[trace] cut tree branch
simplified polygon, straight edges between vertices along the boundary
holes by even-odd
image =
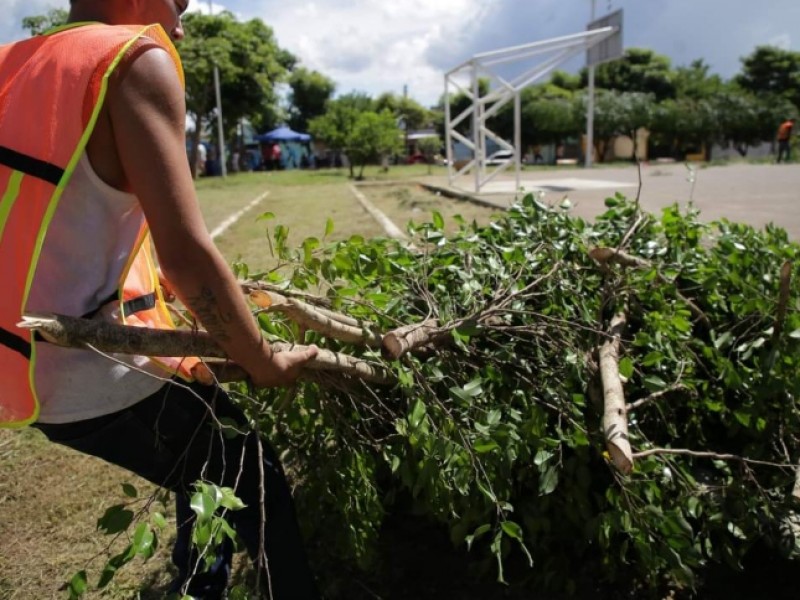
[[[786,313],[789,301],[792,266],[791,261],[786,261],[782,266],[780,271],[779,288],[779,293],[776,313],[771,344],[773,348],[777,346],[784,325]]]
[[[240,280],[239,284],[244,294],[248,294],[255,290],[261,290],[274,292],[282,295],[286,297],[298,298],[317,307],[321,307],[330,308],[332,304],[328,298],[307,293],[299,290],[287,289],[285,287],[269,284],[263,281],[245,280]]]
[[[608,338],[599,349],[600,372],[603,389],[604,408],[603,419],[603,428],[608,451],[615,466],[623,474],[629,474],[633,467],[633,458],[628,433],[628,424],[626,406],[619,368],[619,357],[620,339],[626,323],[625,313],[619,313],[612,318],[608,332]]]
[[[383,338],[382,353],[386,358],[397,360],[407,353],[417,348],[430,344],[438,337],[442,335],[442,331],[438,326],[438,322],[434,319],[430,319],[423,322],[404,326],[387,333]]]
[[[38,331],[47,342],[66,347],[91,347],[103,352],[159,357],[170,356],[195,356],[219,358],[227,358],[226,354],[207,332],[164,330],[127,326],[106,322],[52,314],[26,314],[17,327]],[[352,356],[319,348],[317,356],[305,365],[305,369],[312,371],[332,371],[358,378],[364,381],[381,385],[393,385],[397,380],[379,364],[369,362]],[[305,346],[273,341],[270,345],[274,352],[305,349]]]
[[[305,329],[310,329],[328,337],[348,343],[363,345],[374,348],[381,347],[382,336],[373,332],[350,317],[328,310],[318,308],[294,298],[288,298],[274,292],[262,290],[255,290],[250,293],[250,299],[258,306],[268,312],[280,312]]]

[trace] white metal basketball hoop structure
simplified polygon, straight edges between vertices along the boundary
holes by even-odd
[[[478,54],[445,74],[445,130],[449,185],[454,186],[457,179],[469,171],[474,175],[474,192],[479,193],[482,187],[511,166],[515,165],[517,189],[520,183],[521,116],[520,91],[548,74],[559,65],[583,52],[587,52],[590,61],[605,62],[621,55],[621,10],[619,16],[619,24],[597,27],[596,22],[585,32]],[[514,139],[512,145],[488,128],[487,121],[498,113],[502,107],[514,100]],[[495,142],[499,148],[513,153],[513,160],[502,161],[487,173],[487,138]],[[525,72],[507,81],[494,70],[498,66],[521,61],[532,63]],[[450,100],[451,92],[463,93],[472,104],[456,116],[451,115]],[[456,165],[453,144],[456,139],[472,152],[472,159]],[[499,85],[481,97],[479,83],[480,77],[487,77]],[[471,117],[471,140],[457,130],[458,125]],[[601,43],[605,46],[601,52],[596,52]],[[462,84],[466,78],[468,85]]]

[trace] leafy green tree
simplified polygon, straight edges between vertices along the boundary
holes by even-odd
[[[242,118],[248,118],[258,130],[277,124],[269,119],[278,118],[278,98],[275,92],[275,84],[284,80],[295,59],[292,55],[279,47],[272,30],[259,19],[240,22],[229,11],[212,16],[189,12],[184,18],[185,39],[177,45],[183,61],[186,79],[187,114],[195,123],[192,147],[196,149],[205,124],[212,118],[216,109],[213,76],[214,64],[219,70],[225,130],[231,133]],[[194,168],[196,156],[190,161]]]
[[[22,27],[32,35],[38,35],[51,28],[65,24],[68,17],[68,11],[60,8],[50,8],[45,15],[26,16],[22,20]]]
[[[428,174],[431,174],[431,166],[437,153],[439,153],[443,145],[441,138],[438,136],[429,136],[418,140],[417,147],[420,152],[425,158],[428,165]]]
[[[676,91],[674,79],[675,75],[671,68],[671,63],[668,57],[657,54],[650,49],[636,48],[628,48],[620,59],[608,62],[598,66],[595,71],[595,83],[596,87],[623,92],[638,92],[651,94],[658,100],[675,97]],[[587,69],[583,69],[581,73],[582,84],[585,88],[588,77]]]
[[[717,94],[721,92],[724,86],[723,80],[717,75],[709,73],[711,67],[701,59],[693,60],[689,66],[682,66],[675,69],[674,76],[674,80],[676,95],[679,98],[690,98],[696,100],[713,98]]]
[[[633,150],[633,159],[636,155],[636,131],[640,128],[649,128],[652,122],[655,104],[653,95],[639,92],[621,92],[601,89],[596,91],[595,101],[594,130],[594,144],[598,156],[602,159],[612,138],[621,135],[627,135],[631,137],[634,143]],[[578,97],[574,105],[575,117],[579,121],[586,113],[587,98],[585,94]]]
[[[718,137],[720,131],[718,115],[712,102],[706,99],[693,99],[689,97],[675,99],[668,99],[656,106],[654,110],[650,128],[655,141],[668,148],[671,156],[677,159],[682,159],[687,147],[704,147],[708,154],[713,140]]]
[[[378,112],[369,111],[360,113],[347,139],[345,149],[351,164],[351,170],[353,165],[360,165],[358,179],[362,179],[364,168],[368,162],[398,152],[402,146],[402,141],[395,117],[389,110]]]
[[[312,71],[302,67],[294,69],[289,79],[291,90],[289,98],[291,104],[289,120],[290,126],[298,131],[306,131],[310,120],[325,113],[325,104],[331,99],[335,89],[335,83],[329,78],[317,71]]]
[[[728,88],[716,95],[713,101],[713,108],[719,123],[719,141],[724,144],[731,144],[742,156],[746,156],[749,147],[774,138],[777,123],[788,116],[796,115],[796,109],[790,101],[782,97],[775,97],[770,101],[733,86],[728,86]]]
[[[581,76],[576,74],[571,74],[560,70],[556,70],[551,75],[549,83],[554,87],[573,92],[577,91],[582,88],[581,81]]]
[[[742,72],[734,79],[741,87],[759,96],[781,96],[791,101],[796,107],[800,108],[800,52],[782,49],[771,46],[759,46],[750,54],[742,59]]]
[[[416,101],[406,96],[402,96],[391,93],[384,93],[375,99],[375,111],[388,110],[401,122],[406,126],[408,130],[415,130],[423,128],[430,123],[431,118],[430,111]]]
[[[308,130],[315,138],[324,142],[332,152],[345,152],[360,114],[371,109],[371,100],[368,96],[361,94],[350,94],[328,102],[326,111],[323,115],[313,118],[309,122]],[[354,164],[350,160],[350,177],[354,177]]]

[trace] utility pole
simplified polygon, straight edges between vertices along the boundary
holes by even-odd
[[[218,136],[218,160],[220,161],[221,173],[224,179],[227,175],[227,171],[225,151],[223,124],[219,73],[218,66],[215,61],[213,70],[216,100]],[[213,15],[213,9],[212,0],[209,0],[208,4],[209,8],[209,15]]]
[[[592,65],[588,65],[588,92],[587,115],[586,119],[587,125],[586,147],[585,154],[585,167],[590,169],[593,165],[594,141],[594,134],[593,130],[594,124],[594,107],[595,85],[595,67]],[[591,6],[590,22],[595,21],[595,4],[596,0],[591,0]]]
[[[404,83],[403,90],[403,100],[404,122],[404,151],[403,153],[407,163],[408,162],[409,152],[409,129],[407,109],[408,91],[408,85]]]

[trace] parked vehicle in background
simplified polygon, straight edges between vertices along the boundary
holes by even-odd
[[[498,150],[488,156],[485,162],[486,166],[495,166],[499,165],[504,164],[514,159],[514,152],[507,150]]]

